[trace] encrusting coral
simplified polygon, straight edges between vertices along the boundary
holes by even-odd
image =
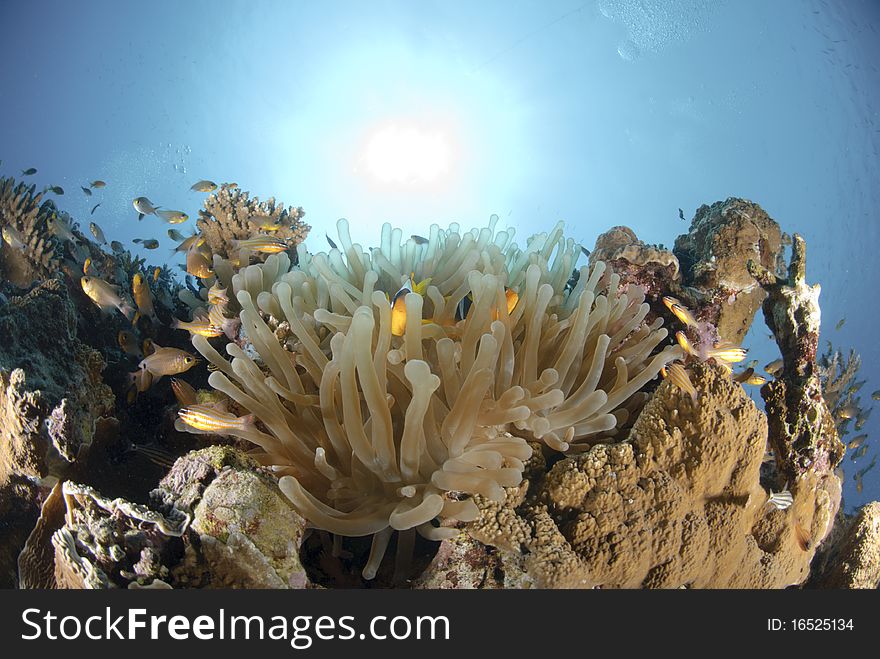
[[[301,220],[304,215],[303,208],[278,206],[273,197],[262,203],[257,198],[251,199],[248,193],[233,185],[224,184],[216,192],[208,196],[204,202],[205,208],[199,211],[197,225],[212,253],[229,258],[235,250],[232,246],[234,240],[245,240],[259,234],[268,234],[285,241],[292,247],[303,241],[311,228]]]
[[[474,495],[501,502],[505,488],[520,485],[523,465],[533,452],[526,440],[539,440],[552,450],[577,452],[616,435],[645,401],[639,392],[681,349],[670,346],[651,356],[667,334],[659,321],[644,323],[648,308],[640,287],[618,292],[619,278],[600,264],[582,270],[573,290],[565,286],[581,248],[563,237],[561,223],[550,233],[531,237],[525,250],[517,248],[511,232],[494,232],[495,216],[489,228],[460,233],[457,224],[445,231],[434,225],[426,242],[401,241],[401,232],[384,225],[381,246],[368,253],[350,240],[346,221],[338,223],[342,251],[311,255],[300,245],[298,267],[282,272],[275,260],[245,268],[234,281],[243,329],[254,353],[230,342],[226,348],[233,361],[228,363],[203,337],[193,336],[193,344],[215,368],[208,382],[254,415],[268,432],[250,424],[224,430],[260,446],[262,461],[277,470],[282,490],[311,525],[345,536],[373,535],[373,550],[363,574],[373,577],[393,531],[416,530],[429,539],[446,539],[458,532],[441,525],[478,517]],[[424,294],[406,293],[403,319],[395,294],[409,278],[429,281]],[[285,321],[290,334],[283,346],[263,317],[264,313],[275,326]],[[392,316],[406,326],[399,336],[392,332]],[[465,315],[459,311],[466,296],[472,302]]]
[[[529,488],[509,489],[506,503],[481,502],[481,518],[467,529],[479,541],[525,557],[525,570],[539,587],[670,588],[781,588],[804,581],[815,548],[830,528],[839,498],[839,485],[807,478],[793,489],[793,505],[784,511],[767,504],[769,495],[758,480],[767,438],[766,421],[740,386],[732,382],[720,368],[698,363],[693,368],[694,384],[700,395],[696,402],[667,381],[660,385],[634,425],[627,441],[594,446],[588,453],[557,462],[545,476],[542,469],[534,470]]]
[[[837,520],[841,528],[835,528],[836,541],[822,555],[818,565],[814,565],[814,573],[811,577],[811,586],[822,588],[877,589],[880,585],[880,502],[875,501],[865,505],[850,518]]]
[[[752,261],[748,263],[749,270],[767,293],[763,306],[766,323],[772,332],[783,357],[782,371],[779,377],[763,386],[761,392],[765,402],[769,424],[769,436],[778,468],[787,480],[796,481],[806,472],[830,476],[843,457],[845,449],[838,436],[834,419],[823,396],[819,365],[816,361],[821,317],[818,299],[821,290],[818,284],[811,286],[806,283],[806,244],[802,237],[795,233],[793,237],[792,254],[787,276],[779,277]]]
[[[36,193],[36,185],[27,186],[23,182],[16,185],[13,177],[0,178],[0,227],[4,232],[4,240],[0,241],[0,276],[18,286],[27,286],[37,279],[49,276],[59,268],[60,260],[56,251],[56,242],[49,229],[49,220],[53,214],[54,205],[46,200],[41,204],[42,194]],[[13,242],[21,242],[20,246],[14,248],[6,239],[10,231]]]
[[[600,235],[590,255],[590,263],[603,262],[620,275],[622,282],[641,286],[649,299],[655,299],[674,290],[681,278],[678,259],[673,253],[661,247],[647,244],[639,240],[634,232],[626,226],[616,226]]]

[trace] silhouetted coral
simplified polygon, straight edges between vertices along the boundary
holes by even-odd
[[[41,204],[42,194],[35,194],[36,185],[27,186],[23,183],[15,184],[14,178],[0,178],[0,228],[13,231],[14,236],[13,241],[21,240],[21,246],[10,245],[6,240],[0,241],[0,276],[20,287],[28,286],[36,279],[50,276],[60,267],[60,260],[56,252],[56,242],[50,231],[48,222],[54,211],[54,204],[47,201]]]

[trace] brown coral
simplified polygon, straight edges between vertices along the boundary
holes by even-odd
[[[771,271],[775,271],[782,252],[782,235],[779,225],[758,205],[744,199],[730,198],[722,202],[702,206],[698,209],[687,234],[677,237],[673,251],[681,264],[684,286],[689,288],[689,295],[684,296],[685,300],[692,298],[699,303],[697,319],[708,322],[717,327],[720,338],[738,345],[742,342],[765,295],[746,266],[750,260]]]
[[[621,284],[626,285],[630,284],[640,286],[645,292],[647,298],[655,300],[675,288],[680,280],[679,262],[675,255],[661,246],[650,245],[640,241],[632,230],[625,226],[616,226],[600,235],[590,256],[590,264],[602,261],[621,277]]]
[[[225,183],[219,190],[205,199],[205,209],[199,211],[197,225],[213,254],[229,258],[234,250],[232,246],[232,240],[245,240],[267,231],[259,229],[261,225],[272,224],[281,226],[271,234],[287,242],[293,248],[305,239],[311,227],[301,221],[304,214],[303,208],[293,207],[286,208],[271,198],[261,203],[258,198],[250,199],[248,193]]]
[[[628,442],[595,446],[586,454],[560,461],[527,494],[510,489],[507,504],[485,506],[470,533],[482,542],[511,550],[527,549],[526,570],[541,587],[737,587],[780,588],[805,580],[816,544],[829,530],[840,497],[839,480],[810,473],[791,485],[795,503],[785,511],[768,505],[768,494],[759,482],[760,466],[766,444],[766,422],[747,395],[722,372],[700,363],[692,368],[699,398],[696,404],[668,382],[661,385],[634,425]]]
[[[17,286],[24,287],[30,284],[36,279],[45,277],[58,270],[60,263],[56,250],[55,240],[51,235],[48,222],[53,213],[54,206],[48,201],[40,203],[43,194],[35,194],[36,185],[27,186],[23,183],[16,184],[12,177],[0,179],[0,227],[12,229],[24,244],[22,248],[14,248],[4,240],[0,249],[0,275]]]
[[[838,521],[842,525],[840,530],[835,529],[836,542],[823,555],[812,585],[822,588],[877,589],[880,584],[880,502],[875,501],[860,508],[852,518]]]

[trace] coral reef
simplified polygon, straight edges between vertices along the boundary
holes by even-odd
[[[759,483],[760,467],[766,444],[766,422],[748,396],[719,369],[700,364],[693,368],[699,397],[697,404],[668,382],[662,384],[637,420],[626,442],[594,446],[587,454],[560,461],[528,488],[509,489],[506,503],[482,505],[481,517],[468,531],[481,542],[525,556],[526,571],[539,587],[778,588],[800,583],[806,578],[815,546],[829,531],[839,499],[839,483],[807,477],[793,489],[794,505],[783,511],[768,505],[768,494]]]
[[[293,248],[304,240],[311,227],[302,221],[305,212],[301,208],[278,206],[273,197],[262,203],[257,198],[251,199],[248,193],[233,185],[224,184],[214,193],[208,196],[204,202],[205,208],[199,211],[197,226],[213,254],[229,258],[235,250],[232,247],[234,240],[246,240],[258,234],[270,233],[275,237],[285,241]]]
[[[190,515],[173,508],[167,517],[149,507],[129,502],[119,498],[111,500],[102,496],[92,488],[67,481],[62,485],[62,493],[66,503],[66,520],[64,526],[53,534],[56,588],[105,588],[124,583],[137,582],[141,585],[147,585],[157,580],[166,581],[169,572],[163,564],[169,556],[182,551],[182,542],[167,542],[183,535],[190,521]]]
[[[856,431],[861,429],[870,411],[864,412],[859,391],[864,382],[855,381],[862,363],[860,356],[852,349],[846,357],[840,350],[835,350],[829,340],[826,351],[817,360],[817,369],[824,399],[835,422],[838,435],[842,440],[850,431],[850,422],[854,423]]]
[[[0,178],[0,226],[4,231],[4,240],[0,241],[0,277],[20,287],[29,286],[34,280],[50,276],[60,265],[56,242],[49,229],[49,220],[53,215],[54,205],[46,200],[41,204],[42,194],[35,193],[36,185],[27,186],[23,183],[15,184],[14,178]],[[22,243],[15,247],[5,240],[10,230],[13,242]]]
[[[0,588],[14,588],[18,582],[17,573],[18,556],[30,533],[39,518],[41,502],[41,493],[39,485],[33,480],[23,475],[12,473],[4,476],[0,481]]]
[[[63,493],[62,481],[58,481],[43,502],[39,517],[18,557],[18,587],[24,589],[55,589],[54,550],[51,536],[64,525],[66,509]]]
[[[683,300],[699,309],[696,320],[708,322],[717,328],[719,337],[737,345],[741,344],[765,295],[746,265],[750,260],[771,272],[777,271],[782,254],[783,235],[777,223],[758,205],[744,199],[730,198],[722,202],[700,206],[692,220],[688,234],[677,237],[673,251],[681,266],[683,291]]]
[[[212,252],[215,278],[185,289],[125,251],[105,252],[32,189],[3,179],[0,223],[14,227],[13,242],[30,231],[46,240],[0,247],[0,269],[12,264],[29,291],[0,283],[0,583],[28,588],[536,588],[876,587],[880,574],[877,503],[847,519],[840,510],[840,436],[867,419],[860,407],[857,357],[829,349],[818,359],[819,288],[805,283],[805,243],[795,235],[788,275],[779,273],[783,236],[758,205],[734,198],[701,208],[673,252],[643,243],[625,226],[601,234],[586,266],[576,266],[585,250],[563,235],[562,223],[517,245],[512,230],[496,231],[497,216],[478,230],[433,225],[424,240],[384,225],[378,247],[367,250],[351,241],[346,220],[338,222],[339,247],[313,254],[306,249],[302,210],[259,201],[229,184],[208,198],[197,222]],[[735,351],[763,299],[764,314],[785,359],[777,380],[765,386],[766,417],[724,367],[724,350]],[[166,381],[133,396],[128,376],[150,345],[185,347],[186,333],[169,325],[189,311],[212,331],[190,341],[208,361],[173,386]],[[79,286],[86,257],[92,274],[120,287],[128,304],[135,273],[147,285],[156,313],[146,312],[133,326],[121,313],[102,313]],[[275,234],[296,250],[239,262],[231,241]],[[663,296],[688,340],[675,346],[664,327]],[[194,407],[208,419],[203,428],[188,426]],[[667,302],[679,297],[697,320]]]
[[[533,579],[525,572],[525,557],[511,552],[502,552],[479,542],[463,532],[452,538],[442,541],[432,562],[411,584],[412,589],[526,589],[534,587]]]
[[[374,546],[363,574],[374,576],[393,531],[416,530],[429,539],[445,539],[457,533],[441,525],[452,520],[469,521],[478,513],[471,497],[504,500],[503,488],[520,484],[523,461],[533,453],[526,440],[536,438],[555,451],[578,451],[620,432],[645,400],[638,391],[681,351],[676,346],[651,354],[666,336],[661,320],[645,324],[644,291],[636,285],[621,293],[619,277],[598,263],[590,270],[582,267],[578,284],[570,291],[564,285],[581,248],[562,237],[562,226],[529,239],[526,251],[519,249],[506,231],[494,236],[494,226],[461,234],[455,224],[446,232],[433,225],[428,242],[400,244],[400,232],[383,227],[382,246],[367,254],[349,240],[347,223],[340,221],[339,232],[345,260],[338,250],[312,255],[299,246],[299,267],[280,273],[276,260],[249,267],[233,278],[242,326],[255,355],[234,344],[227,345],[230,364],[202,336],[193,336],[193,344],[216,369],[208,382],[255,416],[267,430],[235,423],[222,432],[251,441],[261,448],[261,460],[281,473],[280,487],[311,524],[344,536],[373,535]],[[409,272],[428,282],[423,296],[409,291],[402,311],[396,293]],[[283,347],[259,311],[267,314],[275,327],[290,334]],[[456,316],[462,298],[471,300],[470,309],[460,321]],[[392,317],[406,326],[395,334]],[[254,358],[270,371],[268,378]]]

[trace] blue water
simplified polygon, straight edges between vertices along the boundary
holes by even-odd
[[[254,194],[303,207],[313,229],[307,243],[319,250],[338,217],[350,219],[355,240],[375,245],[380,224],[387,220],[409,232],[424,233],[431,222],[481,225],[494,211],[522,237],[566,219],[571,236],[590,245],[597,234],[616,224],[627,224],[644,240],[670,245],[688,226],[678,218],[678,207],[690,218],[699,205],[738,195],[760,203],[785,230],[803,233],[808,243],[808,280],[822,284],[823,338],[862,355],[863,401],[880,385],[875,286],[880,282],[877,215],[880,76],[880,4],[873,2],[604,0],[585,2],[531,2],[5,2],[0,5],[1,175],[18,175],[23,168],[37,167],[36,184],[64,186],[60,206],[80,221],[97,220],[110,240],[156,237],[162,245],[147,261],[163,260],[173,244],[155,217],[138,223],[130,201],[138,195],[195,217],[203,196],[188,189],[196,180],[235,181]],[[370,137],[392,126],[440,139],[446,150],[445,171],[432,180],[383,181],[371,170],[367,154]],[[858,495],[847,456],[846,508],[880,497],[880,473],[871,471]],[[777,356],[759,317],[746,344],[762,365]],[[864,428],[875,439],[860,467],[878,452],[878,414]],[[78,188],[97,177],[109,183],[88,199]]]

